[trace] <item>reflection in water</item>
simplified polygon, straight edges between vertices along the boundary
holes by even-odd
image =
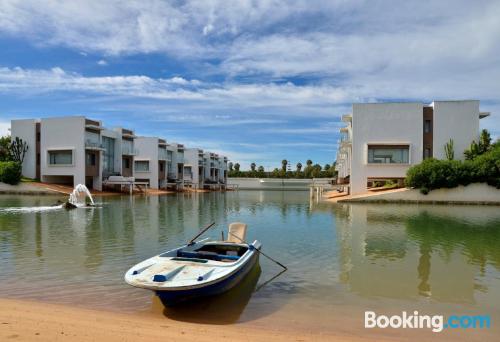
[[[239,284],[227,292],[220,295],[190,301],[174,307],[165,307],[163,310],[164,315],[171,319],[195,323],[218,324],[228,324],[238,322],[254,291],[260,275],[261,271],[258,261],[252,269]],[[161,301],[155,296],[153,306],[163,308]]]
[[[205,235],[218,238],[231,221],[243,221],[249,224],[248,241],[260,240],[266,253],[286,265],[290,269],[257,292],[244,291],[257,288],[282,270],[266,259],[261,259],[262,275],[228,295],[211,299],[192,307],[164,312],[170,318],[220,324],[255,320],[270,313],[283,312],[296,317],[294,322],[308,321],[308,316],[329,326],[329,319],[346,307],[353,307],[361,311],[378,303],[389,303],[405,310],[427,303],[443,304],[442,309],[453,305],[456,310],[473,307],[477,312],[499,312],[494,303],[500,302],[500,213],[497,207],[466,206],[392,205],[335,205],[324,203],[311,203],[307,192],[251,191],[221,193],[189,193],[164,196],[104,197],[100,199],[101,208],[36,212],[0,212],[0,292],[2,296],[34,299],[131,312],[150,312],[153,304],[149,291],[131,288],[123,282],[124,271],[142,260],[185,243],[205,225],[213,221],[218,224]],[[46,206],[55,202],[55,198],[28,196],[0,196],[0,208]]]
[[[338,235],[339,233],[342,272],[340,279],[350,286],[351,291],[367,297],[406,298],[428,297],[442,302],[455,303],[475,303],[478,291],[489,293],[487,284],[496,278],[489,275],[500,270],[500,214],[495,207],[467,207],[364,205],[354,205],[341,207],[336,213]],[[498,294],[492,291],[491,295],[497,298]]]

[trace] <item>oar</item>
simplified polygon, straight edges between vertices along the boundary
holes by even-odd
[[[286,271],[288,268],[282,264],[271,257],[267,255],[259,249],[255,248],[260,254],[272,261],[281,267]],[[251,245],[239,237],[234,234],[230,232],[227,233],[229,234],[241,241],[243,243],[249,245]]]
[[[187,245],[190,246],[194,244],[196,239],[206,232],[209,229],[214,225],[215,225],[215,222],[213,222],[201,230],[198,234],[189,241]]]

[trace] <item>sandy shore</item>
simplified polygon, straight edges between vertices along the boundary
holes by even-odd
[[[357,337],[336,336],[323,334],[319,332],[296,332],[251,326],[242,324],[224,325],[218,325],[198,324],[174,321],[160,315],[139,314],[135,315],[76,308],[67,306],[11,299],[0,299],[0,340],[5,341],[151,341],[218,341],[222,340],[235,341],[366,341]]]

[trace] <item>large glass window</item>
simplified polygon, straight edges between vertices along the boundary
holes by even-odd
[[[60,150],[56,151],[48,151],[49,161],[49,165],[72,165],[73,163],[73,154],[72,150]]]
[[[106,174],[110,174],[114,172],[114,168],[115,146],[115,139],[108,137],[102,137],[102,142],[104,150],[103,157],[103,172]]]
[[[135,171],[138,172],[148,172],[149,170],[149,161],[137,161],[136,159],[135,164]]]
[[[409,145],[368,145],[368,164],[409,164]]]

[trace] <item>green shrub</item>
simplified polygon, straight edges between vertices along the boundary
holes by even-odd
[[[0,182],[2,182],[13,185],[17,184],[20,182],[22,174],[22,169],[21,164],[11,161],[7,161],[9,162],[0,162]]]
[[[425,194],[434,189],[443,188],[452,188],[461,185],[465,186],[471,183],[485,182],[500,189],[500,146],[495,146],[493,149],[471,160],[462,161],[452,160],[448,160],[426,159],[421,163],[410,168],[407,172],[407,176],[405,182],[406,186],[421,189],[421,192]]]

